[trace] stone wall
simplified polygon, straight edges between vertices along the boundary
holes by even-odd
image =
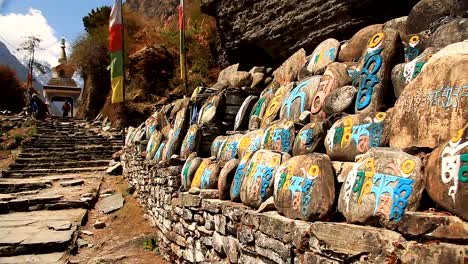
[[[340,222],[338,217],[333,217],[325,221],[309,222],[289,219],[282,216],[276,211],[257,212],[244,204],[218,200],[218,190],[201,190],[199,194],[194,195],[178,191],[181,186],[181,174],[183,162],[177,159],[156,163],[141,157],[140,151],[144,147],[134,146],[127,146],[123,156],[124,174],[130,184],[135,187],[140,201],[149,219],[156,227],[160,253],[171,263],[336,263],[466,263],[468,259],[468,225],[457,217],[439,213],[427,212],[405,212],[400,224],[392,230],[379,227],[354,225]],[[334,163],[335,172],[339,178],[340,171],[345,171],[346,163]]]

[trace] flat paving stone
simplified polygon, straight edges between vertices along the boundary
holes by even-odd
[[[76,186],[83,185],[85,183],[84,180],[73,180],[75,181],[70,181],[62,182],[61,181],[60,186],[65,187]]]
[[[35,255],[25,255],[9,257],[0,257],[0,264],[20,264],[29,263],[52,264],[61,264],[68,263],[68,256],[65,252],[62,252],[58,253],[43,254]]]
[[[123,194],[116,194],[102,200],[100,203],[99,207],[102,212],[106,214],[108,214],[120,209],[121,208],[123,207],[124,203],[124,199],[122,195]]]

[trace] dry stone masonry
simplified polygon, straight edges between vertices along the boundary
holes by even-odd
[[[217,83],[209,88],[197,88],[191,97],[177,100],[158,109],[149,120],[137,128],[129,128],[123,158],[125,178],[134,186],[148,217],[157,229],[160,249],[170,263],[467,263],[468,257],[468,135],[468,57],[467,23],[461,18],[452,17],[443,10],[428,8],[433,0],[422,0],[411,12],[409,16],[359,29],[349,41],[329,38],[318,44],[310,55],[303,49],[298,50],[276,70],[257,67],[242,72],[239,64],[230,66],[221,72]],[[204,1],[204,5],[223,11],[223,5],[217,1]],[[434,21],[414,22],[414,16],[420,16]]]

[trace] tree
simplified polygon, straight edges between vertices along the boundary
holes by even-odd
[[[90,13],[89,12],[87,16],[83,17],[83,24],[87,32],[90,33],[104,26],[109,24],[109,18],[111,10],[112,9],[108,6],[103,6],[96,9],[92,9]]]
[[[9,110],[15,112],[20,112],[24,106],[24,94],[21,88],[21,85],[14,71],[6,66],[0,65],[0,110]]]
[[[20,46],[17,50],[25,53],[25,60],[27,61],[28,73],[28,81],[27,86],[28,88],[32,87],[32,83],[33,73],[34,69],[39,72],[43,74],[45,73],[43,72],[51,71],[49,67],[40,63],[35,60],[35,54],[36,50],[43,50],[40,48],[40,44],[42,40],[39,37],[35,36],[27,36],[26,39]]]

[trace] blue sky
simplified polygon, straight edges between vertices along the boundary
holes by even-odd
[[[115,0],[0,0],[0,41],[6,44],[10,51],[20,59],[23,55],[16,51],[16,50],[24,41],[27,36],[35,35],[42,39],[41,46],[42,50],[38,51],[36,59],[47,62],[52,66],[56,65],[60,50],[60,40],[63,36],[67,41],[67,53],[71,52],[70,45],[84,30],[82,18],[88,14],[91,10],[104,5],[112,6]]]

